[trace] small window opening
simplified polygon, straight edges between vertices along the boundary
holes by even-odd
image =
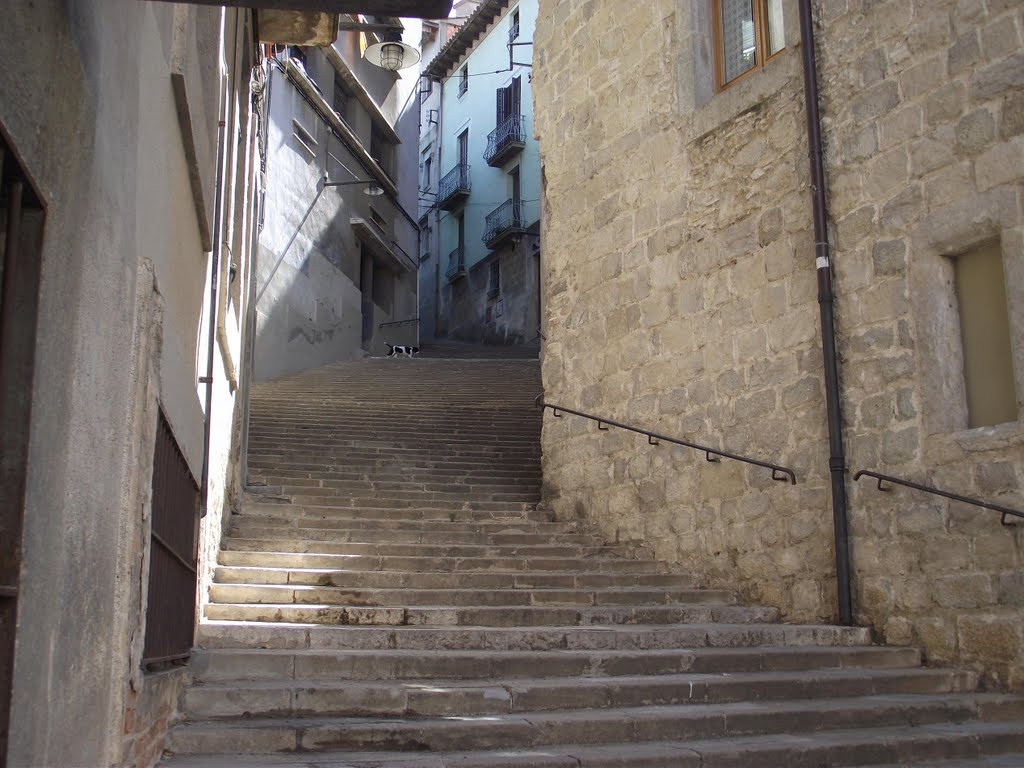
[[[469,81],[468,80],[469,75],[468,70],[468,64],[460,69],[458,95],[461,96],[465,94],[468,90]]]
[[[955,291],[959,313],[969,428],[995,425],[1017,420],[1018,412],[1002,254],[999,242],[995,241],[953,258]]]
[[[500,271],[499,262],[496,258],[489,266],[488,297],[493,298],[500,294]]]

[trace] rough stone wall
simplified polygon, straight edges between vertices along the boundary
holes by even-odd
[[[709,3],[704,0],[654,0],[632,7],[627,19],[613,0],[542,0],[535,40],[536,125],[546,180],[544,221],[545,389],[547,400],[794,468],[796,486],[773,482],[768,471],[732,462],[708,463],[702,453],[660,445],[569,416],[546,420],[543,439],[546,496],[558,517],[589,516],[610,539],[641,540],[661,558],[749,598],[780,607],[787,620],[829,620],[836,609],[824,396],[796,2],[786,2],[786,51],[760,71],[716,95],[709,65]],[[1014,2],[875,2],[815,1],[836,283],[845,433],[850,469],[871,468],[989,497],[1017,489],[1022,468],[1020,422],[988,430],[958,431],[942,420],[958,408],[938,397],[961,372],[938,353],[952,344],[936,338],[935,310],[949,304],[949,278],[940,259],[995,233],[1002,235],[1012,316],[1021,328],[1020,238],[1022,11]],[[1021,682],[1020,536],[1001,528],[991,513],[977,514],[908,492],[881,493],[850,482],[856,617],[893,642],[922,643],[929,658],[975,664],[1004,684]]]
[[[1018,410],[1024,401],[1024,220],[1020,202],[1024,171],[1024,6],[1011,0],[963,1],[915,2],[909,14],[905,2],[827,3],[819,22],[826,31],[820,57],[824,112],[829,115],[828,170],[835,234],[840,345],[850,468],[876,470],[1024,510],[1024,431],[1021,420],[993,427],[967,429],[959,327],[950,258],[988,240],[998,239],[1002,247],[1016,367]],[[999,514],[905,490],[880,493],[872,481],[863,479],[852,488],[851,508],[858,617],[876,627],[888,642],[921,644],[933,662],[965,662],[986,669],[997,683],[1024,686],[1024,585],[1021,531],[999,526]]]

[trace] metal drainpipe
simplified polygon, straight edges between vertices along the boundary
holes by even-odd
[[[811,0],[799,0],[807,130],[809,145],[817,278],[824,366],[827,418],[830,451],[829,466],[830,471],[839,613],[840,624],[852,625],[851,569],[848,532],[847,497],[845,484],[846,462],[843,442],[838,369],[834,324],[834,299],[827,227],[828,214],[822,151],[819,99]]]
[[[201,517],[205,517],[207,513],[210,454],[214,376],[214,356],[216,340],[219,278],[219,257],[223,235],[222,214],[225,155],[226,117],[224,113],[229,103],[229,91],[231,80],[229,76],[224,88],[224,100],[221,106],[221,118],[218,123],[218,138],[217,169],[214,214],[215,237],[211,253],[210,288],[206,376],[200,378],[200,382],[206,384],[204,432],[204,447],[201,477],[202,508]],[[222,22],[222,30],[226,30],[226,23]]]

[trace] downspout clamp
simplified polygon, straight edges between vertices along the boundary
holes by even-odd
[[[839,381],[834,324],[834,298],[827,224],[828,215],[821,135],[821,129],[811,0],[800,0],[799,5],[807,130],[809,147],[817,279],[824,367],[827,419],[830,453],[829,463],[834,533],[839,616],[841,625],[853,624],[846,486],[846,460],[842,436],[842,422],[839,391]]]

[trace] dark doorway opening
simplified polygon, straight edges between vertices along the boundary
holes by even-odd
[[[0,768],[6,764],[12,691],[15,636],[22,555],[22,538],[39,289],[41,266],[41,249],[45,211],[42,202],[10,145],[0,129],[0,298]]]

